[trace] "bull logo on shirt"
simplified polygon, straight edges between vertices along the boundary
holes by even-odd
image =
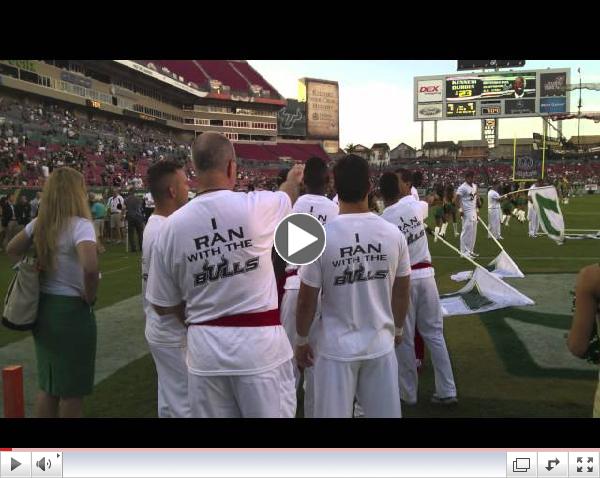
[[[386,279],[388,275],[388,270],[366,271],[365,266],[361,263],[356,270],[351,269],[349,266],[344,270],[343,275],[334,277],[334,285],[337,286],[349,284],[353,284],[357,282],[362,282],[381,279]]]
[[[202,267],[202,272],[194,274],[194,286],[203,286],[210,282],[214,282],[237,275],[246,273],[258,269],[259,263],[259,257],[253,257],[249,259],[243,264],[240,262],[234,262],[233,264],[223,255],[220,262],[216,264],[210,264],[208,260],[205,261]]]

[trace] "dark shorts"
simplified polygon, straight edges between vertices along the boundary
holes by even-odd
[[[97,331],[94,313],[91,307],[78,297],[51,295],[41,293],[40,297],[38,317],[33,333],[37,360],[38,380],[39,388],[51,395],[63,398],[83,397],[92,393],[94,382]]]

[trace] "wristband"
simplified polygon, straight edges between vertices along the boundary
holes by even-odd
[[[304,346],[308,344],[308,336],[303,336],[297,335],[296,340],[295,342],[296,346]]]
[[[395,336],[403,337],[403,327],[395,327]]]

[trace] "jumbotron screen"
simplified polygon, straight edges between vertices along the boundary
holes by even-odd
[[[415,78],[415,108],[414,117],[415,121],[426,121],[448,119],[467,119],[536,116],[567,112],[569,103],[569,93],[563,86],[569,83],[570,69],[548,69],[546,70],[532,70],[455,74]]]

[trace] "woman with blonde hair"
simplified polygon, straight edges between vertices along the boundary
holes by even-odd
[[[28,224],[8,245],[7,252],[12,261],[16,264],[33,244],[40,271],[40,295],[38,317],[33,332],[36,352],[39,389],[35,410],[36,417],[81,417],[83,413],[83,397],[92,393],[94,378],[96,343],[96,325],[92,306],[95,302],[98,283],[98,270],[96,237],[91,217],[83,175],[68,166],[53,170],[44,187],[38,217]]]

